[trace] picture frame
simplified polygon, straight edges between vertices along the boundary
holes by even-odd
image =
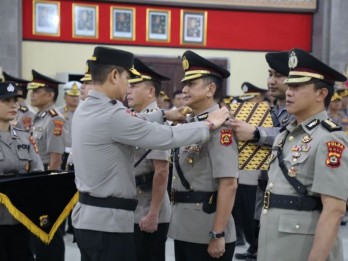
[[[151,42],[170,42],[170,36],[171,12],[170,10],[156,9],[147,9],[146,30],[146,41]]]
[[[33,35],[40,35],[53,36],[60,37],[60,2],[56,1],[35,0],[33,3]]]
[[[98,26],[99,22],[98,11],[98,6],[90,4],[72,4],[72,15],[73,31],[72,29],[73,34],[73,38],[91,38],[98,39]]]
[[[110,8],[110,18],[111,16],[110,23],[110,30],[111,28],[110,35],[110,39],[127,40],[135,41],[136,36],[135,38],[136,33],[135,29],[135,25],[136,9],[134,8],[128,8],[112,6]]]
[[[183,45],[187,44],[190,45],[201,45],[205,46],[207,39],[207,11],[181,10],[181,17],[180,22],[181,20],[180,35],[180,43]]]

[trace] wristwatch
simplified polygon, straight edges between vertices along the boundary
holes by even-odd
[[[256,126],[255,132],[254,130],[252,142],[258,142],[260,139],[260,133],[258,128]]]
[[[209,234],[209,236],[211,240],[215,240],[219,238],[221,238],[225,236],[225,233],[223,232],[219,233],[213,232],[215,231],[210,231]]]

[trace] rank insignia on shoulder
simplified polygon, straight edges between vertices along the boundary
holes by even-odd
[[[330,141],[326,143],[328,149],[328,153],[326,161],[326,165],[333,168],[336,168],[340,166],[340,162],[342,154],[345,148],[345,146],[339,142],[335,141]]]
[[[50,109],[49,112],[49,114],[52,116],[50,117],[54,117],[58,115],[58,114],[54,109]]]
[[[206,112],[204,113],[203,113],[197,116],[197,119],[200,121],[204,120],[208,118],[209,114],[210,113]]]
[[[145,112],[146,113],[154,112],[158,110],[159,109],[146,109]]]
[[[321,123],[323,127],[331,132],[336,131],[343,130],[341,129],[343,128],[330,120],[328,119],[321,122]]]
[[[24,113],[28,111],[29,110],[28,107],[24,106],[20,106],[19,110],[23,112]]]
[[[54,123],[54,135],[57,136],[61,136],[64,124],[64,122],[60,120],[55,120]]]
[[[231,144],[232,144],[232,130],[230,129],[223,129],[222,131],[221,129],[220,136],[220,143],[223,145],[227,146]]]
[[[311,130],[317,126],[320,122],[320,121],[319,119],[315,119],[313,120],[306,125],[305,127],[309,130]]]

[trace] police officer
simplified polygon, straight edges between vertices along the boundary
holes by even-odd
[[[66,169],[66,165],[67,159],[71,150],[72,143],[71,138],[71,126],[72,118],[80,100],[80,91],[81,83],[77,81],[70,81],[65,84],[63,88],[64,92],[64,94],[65,106],[62,107],[58,109],[58,112],[62,114],[64,118],[65,122],[64,126],[65,140],[65,150],[62,157],[62,164],[61,169]]]
[[[288,125],[291,119],[291,117],[286,110],[286,99],[285,94],[287,89],[287,85],[284,82],[289,72],[288,61],[288,52],[274,52],[270,53],[267,53],[265,57],[269,66],[268,73],[269,76],[267,82],[270,94],[275,100],[275,106],[271,107],[271,112],[273,127],[255,127],[252,125],[242,121],[234,120],[232,124],[235,133],[238,139],[242,141],[252,141],[254,144],[262,146],[272,146],[276,135],[279,133],[280,128]],[[259,226],[259,221],[261,213],[263,198],[263,194],[268,178],[267,171],[262,170],[257,172],[259,172],[258,185],[256,193],[256,201],[252,200],[250,201],[255,202],[255,212],[254,216],[255,220],[254,227],[254,235],[256,239],[258,238]],[[245,259],[249,261],[255,260],[257,255],[257,240],[252,240],[252,244],[245,253],[236,254],[236,259]],[[254,171],[243,172],[245,173],[240,174],[240,179],[243,174],[255,174]]]
[[[30,171],[36,171],[43,170],[43,165],[36,149],[35,141],[30,137],[28,133],[24,131],[11,126],[9,122],[16,118],[18,106],[17,99],[18,95],[15,82],[2,82],[0,85],[0,179],[8,177],[14,177],[19,173],[24,174]],[[25,227],[12,217],[4,205],[0,204],[0,260],[4,261],[21,260],[28,261],[30,256],[29,241],[29,233]]]
[[[148,154],[148,150],[136,147],[135,160],[135,174],[137,190],[137,196],[138,204],[134,214],[135,216],[135,225],[134,229],[137,258],[138,261],[160,261],[165,260],[165,245],[169,224],[171,208],[167,191],[167,185],[169,170],[169,165],[170,151],[151,150]],[[156,99],[161,89],[161,81],[170,79],[159,74],[152,70],[137,58],[134,58],[134,67],[142,76],[129,80],[130,85],[127,91],[127,96],[128,106],[132,108],[135,112],[151,112],[159,109],[157,105]]]
[[[242,101],[249,102],[260,102],[264,101],[265,95],[267,94],[267,90],[256,86],[248,82],[244,82],[241,86],[242,92],[243,90],[243,95],[239,96],[239,97]]]
[[[227,109],[222,109],[211,113],[206,121],[173,127],[152,123],[145,119],[162,123],[167,118],[171,120],[185,119],[182,115],[180,110],[170,110],[165,112],[160,110],[142,115],[138,115],[124,107],[121,101],[125,99],[130,75],[142,77],[133,67],[133,54],[126,51],[98,46],[94,49],[93,62],[90,64],[94,90],[90,90],[88,98],[77,109],[74,115],[72,126],[72,149],[74,157],[76,184],[79,191],[79,201],[73,211],[72,218],[77,243],[81,253],[81,260],[123,260],[132,261],[136,260],[134,241],[134,211],[136,207],[136,190],[134,174],[134,160],[135,146],[153,149],[165,150],[179,145],[198,143],[209,139],[210,135],[209,129],[213,130],[222,124],[229,117]]]
[[[32,129],[33,135],[36,141],[41,159],[44,165],[45,170],[59,170],[61,167],[61,160],[65,147],[64,143],[65,137],[63,129],[64,127],[64,118],[55,108],[55,102],[58,96],[58,84],[62,83],[41,74],[34,70],[32,70],[33,80],[28,85],[28,89],[32,91],[30,98],[31,98],[31,105],[38,108],[38,112],[35,116]],[[33,238],[34,244],[34,250],[36,257],[36,261],[44,261],[48,260],[53,261],[60,261],[64,260],[64,254],[65,250],[63,236],[64,232],[63,228],[60,228],[49,245],[45,245],[36,237]]]
[[[35,113],[33,109],[29,107],[26,101],[28,92],[27,87],[27,83],[28,85],[29,81],[22,79],[17,78],[10,75],[5,72],[3,72],[3,74],[5,81],[11,81],[15,83],[16,84],[18,95],[19,93],[18,100],[19,105],[18,114],[16,120],[16,126],[29,132],[30,132],[32,126]]]
[[[88,96],[89,89],[90,90],[91,90],[93,86],[90,70],[89,63],[92,61],[88,60],[87,60],[85,68],[85,73],[83,77],[80,80],[82,83],[80,87],[80,98],[83,102]]]
[[[325,108],[329,103],[334,90],[333,86],[335,81],[347,81],[346,77],[341,74],[306,52],[300,49],[294,49],[289,52],[289,63],[290,73],[285,82],[290,86],[286,92],[286,105],[288,113],[292,114],[295,118],[276,138],[273,147],[269,175],[269,181],[265,193],[259,240],[258,261],[271,260],[343,260],[342,242],[338,234],[340,220],[345,213],[346,203],[348,196],[348,178],[346,174],[348,170],[348,139],[339,126],[329,120]]]
[[[174,239],[175,257],[177,261],[202,260],[232,260],[236,238],[234,223],[231,213],[237,187],[238,163],[238,156],[237,145],[231,129],[227,127],[220,127],[213,132],[210,140],[204,143],[192,143],[188,146],[184,146],[175,150],[172,189],[173,210],[168,236]],[[208,114],[219,109],[218,101],[222,91],[222,81],[231,75],[228,71],[191,51],[186,51],[181,59],[185,75],[182,81],[184,85],[183,89],[185,104],[193,109],[193,113],[187,121],[199,122],[205,120]]]

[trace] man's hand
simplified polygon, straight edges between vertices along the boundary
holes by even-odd
[[[146,231],[144,232],[152,233],[156,231],[157,231],[158,227],[158,215],[148,213],[150,214],[148,214],[140,220],[139,225],[141,231]]]
[[[253,140],[254,136],[254,133],[256,129],[256,127],[250,124],[240,120],[234,119],[229,121],[228,125],[232,126],[232,128],[235,134],[237,139],[240,141],[246,141]]]
[[[221,238],[215,239],[210,241],[208,247],[208,252],[211,257],[216,258],[220,258],[225,252],[225,238],[223,237]]]
[[[165,115],[168,120],[174,122],[182,122],[186,121],[186,118],[188,114],[192,113],[192,109],[191,108],[187,106],[184,106],[176,109],[165,111]]]
[[[210,126],[208,127],[213,130],[219,127],[227,121],[225,120],[228,120],[230,116],[229,111],[226,107],[223,107],[219,109],[209,113],[207,120],[207,121]],[[211,126],[212,125],[214,126]]]

